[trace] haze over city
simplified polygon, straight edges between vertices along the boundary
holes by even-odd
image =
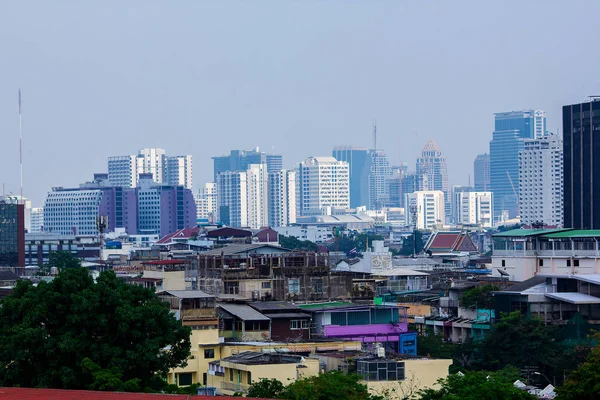
[[[561,105],[583,101],[600,90],[595,28],[600,2],[577,2],[577,7],[558,2],[408,2],[161,2],[157,1],[117,2],[3,2],[0,12],[0,46],[3,50],[3,83],[0,92],[0,130],[3,140],[3,155],[0,159],[1,179],[7,193],[19,191],[17,89],[23,90],[24,172],[24,195],[40,206],[52,186],[75,186],[91,177],[92,173],[105,171],[107,156],[135,153],[141,147],[162,147],[172,154],[192,154],[196,187],[212,179],[212,156],[227,154],[231,148],[254,148],[282,154],[287,169],[309,156],[329,155],[336,144],[372,146],[372,120],[378,120],[378,147],[385,149],[393,164],[405,160],[411,165],[431,136],[447,158],[450,184],[467,184],[476,154],[488,152],[495,112],[535,108],[547,111],[549,131],[561,129]]]

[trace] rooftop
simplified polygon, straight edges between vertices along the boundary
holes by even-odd
[[[270,319],[266,316],[247,305],[239,304],[218,304],[218,307],[226,312],[231,315],[245,321],[249,320],[252,321],[269,321]]]
[[[215,298],[215,296],[206,293],[198,290],[167,290],[157,293],[160,295],[171,295],[171,296],[183,299],[209,298]]]
[[[375,273],[372,275],[381,276],[429,276],[430,274],[423,272],[414,270],[399,268],[396,268],[384,271]]]
[[[282,301],[262,301],[260,302],[256,302],[250,303],[250,306],[262,312],[268,311],[291,310],[301,310],[296,304],[290,302]]]
[[[227,362],[250,365],[273,364],[292,364],[299,363],[303,360],[301,356],[289,355],[274,353],[253,352],[247,351],[221,359],[221,362]]]
[[[557,300],[573,304],[600,304],[600,298],[592,296],[587,294],[576,292],[561,292],[557,293],[545,293],[546,297]]]
[[[284,252],[291,252],[291,250],[283,248],[279,246],[272,245],[264,243],[257,244],[233,244],[220,248],[214,249],[204,252],[199,255],[204,256],[226,256],[242,254],[251,252],[260,249],[266,248],[270,248]]]
[[[545,238],[559,238],[592,237],[600,237],[600,230],[567,230],[559,232],[544,235]]]
[[[491,236],[496,237],[531,237],[551,234],[555,233],[571,231],[573,229],[514,229],[508,231],[496,233]]]

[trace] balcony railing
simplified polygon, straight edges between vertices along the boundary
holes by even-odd
[[[221,388],[224,390],[232,391],[236,392],[247,393],[249,389],[249,386],[238,383],[230,382],[222,382]]]

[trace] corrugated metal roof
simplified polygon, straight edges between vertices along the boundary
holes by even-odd
[[[311,318],[311,315],[303,313],[276,313],[274,314],[270,313],[268,314],[263,314],[266,316],[270,318],[271,319],[307,319]]]
[[[496,237],[524,237],[545,235],[553,233],[563,232],[573,230],[571,229],[515,229],[510,231],[500,232],[491,236]]]
[[[243,254],[255,250],[263,248],[270,248],[281,251],[282,253],[286,252],[290,252],[291,250],[276,246],[263,243],[258,244],[233,244],[226,246],[222,248],[213,249],[205,252],[200,253],[201,256],[219,256],[223,255],[225,256]]]
[[[398,268],[394,268],[394,269],[387,270],[379,272],[374,273],[374,275],[379,276],[427,276],[431,275],[427,273],[414,270]]]
[[[219,304],[218,307],[222,309],[228,313],[244,321],[249,320],[253,321],[270,320],[268,317],[247,305],[237,304]]]
[[[168,290],[157,293],[160,295],[163,294],[168,294],[178,298],[186,299],[203,298],[214,298],[215,296],[206,293],[198,290]]]
[[[551,238],[574,238],[581,237],[579,238],[590,237],[600,237],[600,230],[568,230],[566,231],[552,233],[544,235],[544,237]]]
[[[287,310],[301,310],[298,306],[290,302],[282,301],[265,301],[263,302],[256,302],[250,303],[250,306],[260,311],[266,311]]]
[[[565,302],[573,304],[600,304],[600,298],[592,296],[587,294],[576,292],[563,292],[559,293],[545,293],[546,297]]]

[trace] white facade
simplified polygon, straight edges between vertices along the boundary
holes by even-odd
[[[54,190],[48,194],[44,208],[44,230],[47,232],[66,235],[97,235],[96,220],[99,214],[99,209],[103,194],[103,190]]]
[[[303,241],[307,240],[316,243],[322,243],[330,240],[333,238],[332,227],[313,225],[293,225],[295,226],[279,227],[272,228],[277,231],[279,235],[290,236],[296,237],[299,240]]]
[[[536,139],[526,140],[524,144],[524,150],[519,153],[519,212],[522,224],[529,226],[538,223],[553,227],[562,227],[563,223],[563,148],[562,139],[557,135],[548,135]]]
[[[444,193],[441,191],[419,191],[406,195],[405,205],[407,204],[406,214],[407,224],[413,226],[420,230],[431,229],[436,226],[444,225],[445,221],[445,214]]]
[[[248,226],[247,184],[247,176],[246,172],[240,171],[227,171],[218,173],[216,187],[217,187],[217,216],[218,222],[235,227],[244,227]]]
[[[167,164],[165,150],[158,148],[146,148],[139,151],[137,157],[137,173],[152,173],[154,182],[159,183],[167,182],[166,170]]]
[[[247,182],[247,204],[248,220],[247,224],[250,228],[257,229],[268,225],[268,183],[267,164],[251,164],[246,172]]]
[[[167,167],[166,171],[167,175],[167,184],[175,186],[183,186],[188,189],[192,190],[192,155],[185,155],[183,156],[173,156],[167,157]]]
[[[350,204],[349,193],[349,166],[347,162],[339,161],[332,157],[310,157],[298,165],[299,191],[299,207],[300,215],[307,216],[320,215],[326,207],[340,207],[349,208]]]
[[[128,155],[126,156],[114,156],[108,158],[108,169],[109,185],[113,186],[132,187],[136,187],[137,181],[137,157],[134,155]]]
[[[209,222],[214,223],[216,218],[217,204],[217,200],[216,187],[215,183],[209,182],[211,183],[206,183],[204,187],[200,189],[198,195],[196,195],[195,200],[197,208],[197,219],[207,219]]]
[[[32,208],[31,211],[30,229],[27,231],[30,233],[38,233],[44,230],[44,207],[39,207],[37,208]]]
[[[268,190],[269,206],[269,226],[274,227],[284,227],[296,222],[296,174],[294,171],[283,170],[269,174]]]
[[[138,229],[140,233],[149,234],[160,234],[161,230],[161,191],[158,189],[153,180],[147,179],[141,179],[138,183]]]
[[[458,192],[454,193],[454,204],[456,208],[456,224],[471,224],[480,225],[483,227],[492,227],[493,221],[493,197],[492,192]]]

